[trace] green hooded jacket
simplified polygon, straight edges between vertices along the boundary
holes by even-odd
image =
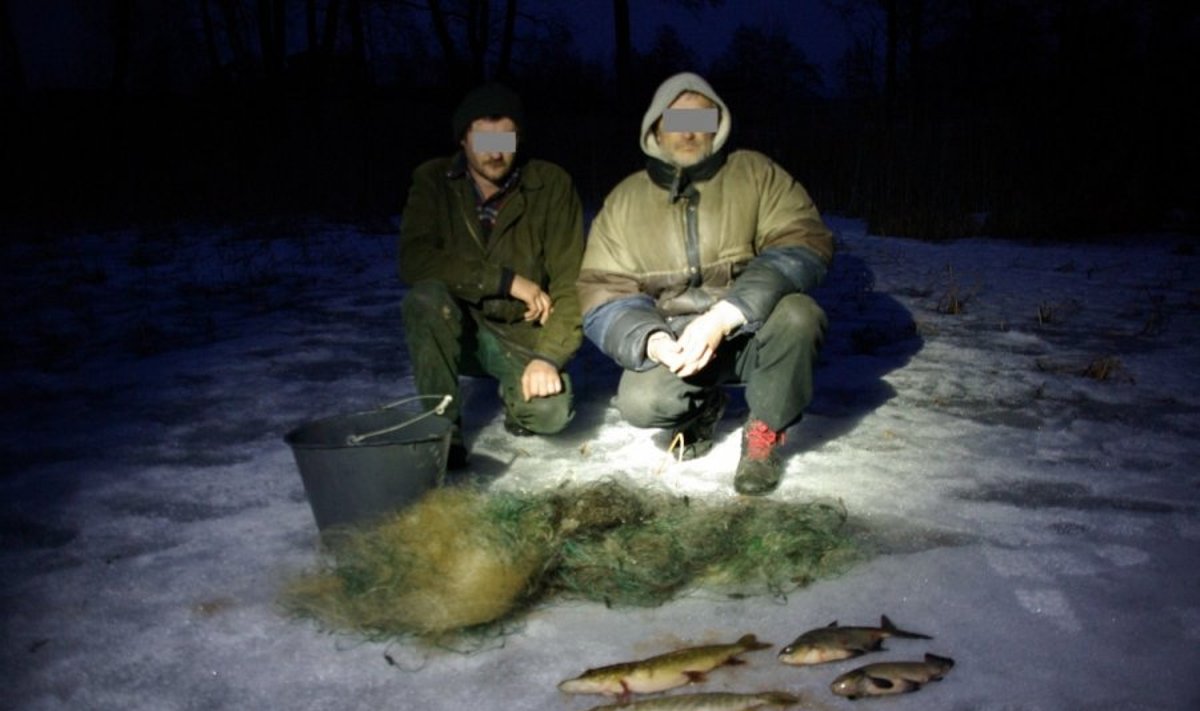
[[[546,161],[530,160],[520,164],[520,179],[501,209],[489,238],[485,238],[477,217],[475,192],[460,155],[428,161],[415,169],[400,231],[398,255],[400,279],[409,284],[435,279],[446,284],[453,295],[465,303],[474,320],[530,356],[547,360],[562,369],[582,344],[580,308],[575,286],[583,253],[582,209],[580,199],[567,172]],[[526,304],[502,291],[505,269],[537,283],[552,298],[553,312],[543,326],[522,320]]]

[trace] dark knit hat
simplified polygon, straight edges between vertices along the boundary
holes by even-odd
[[[479,86],[467,94],[454,112],[452,119],[452,124],[455,140],[461,140],[473,121],[483,117],[501,116],[511,118],[520,128],[524,122],[524,111],[521,99],[514,91],[496,81]]]

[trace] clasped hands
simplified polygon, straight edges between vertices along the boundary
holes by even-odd
[[[681,378],[695,374],[707,366],[715,355],[718,347],[727,335],[746,321],[738,308],[725,301],[720,301],[707,311],[691,321],[676,340],[668,331],[657,331],[649,337],[646,347],[647,357],[662,365]]]

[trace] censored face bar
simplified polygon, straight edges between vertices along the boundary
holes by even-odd
[[[700,109],[696,108],[669,108],[664,111],[662,129],[667,132],[716,133],[718,129],[719,117],[719,111],[715,108]]]
[[[515,132],[508,131],[492,132],[476,131],[471,134],[472,149],[477,153],[516,153],[517,137]]]

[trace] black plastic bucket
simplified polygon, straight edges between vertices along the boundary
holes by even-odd
[[[417,397],[389,404],[375,410],[331,417],[301,425],[287,434],[284,439],[291,447],[318,529],[323,531],[332,526],[359,525],[402,508],[443,481],[450,438],[451,422],[440,415],[449,399],[445,397],[439,407],[422,412],[401,406],[424,397]]]

